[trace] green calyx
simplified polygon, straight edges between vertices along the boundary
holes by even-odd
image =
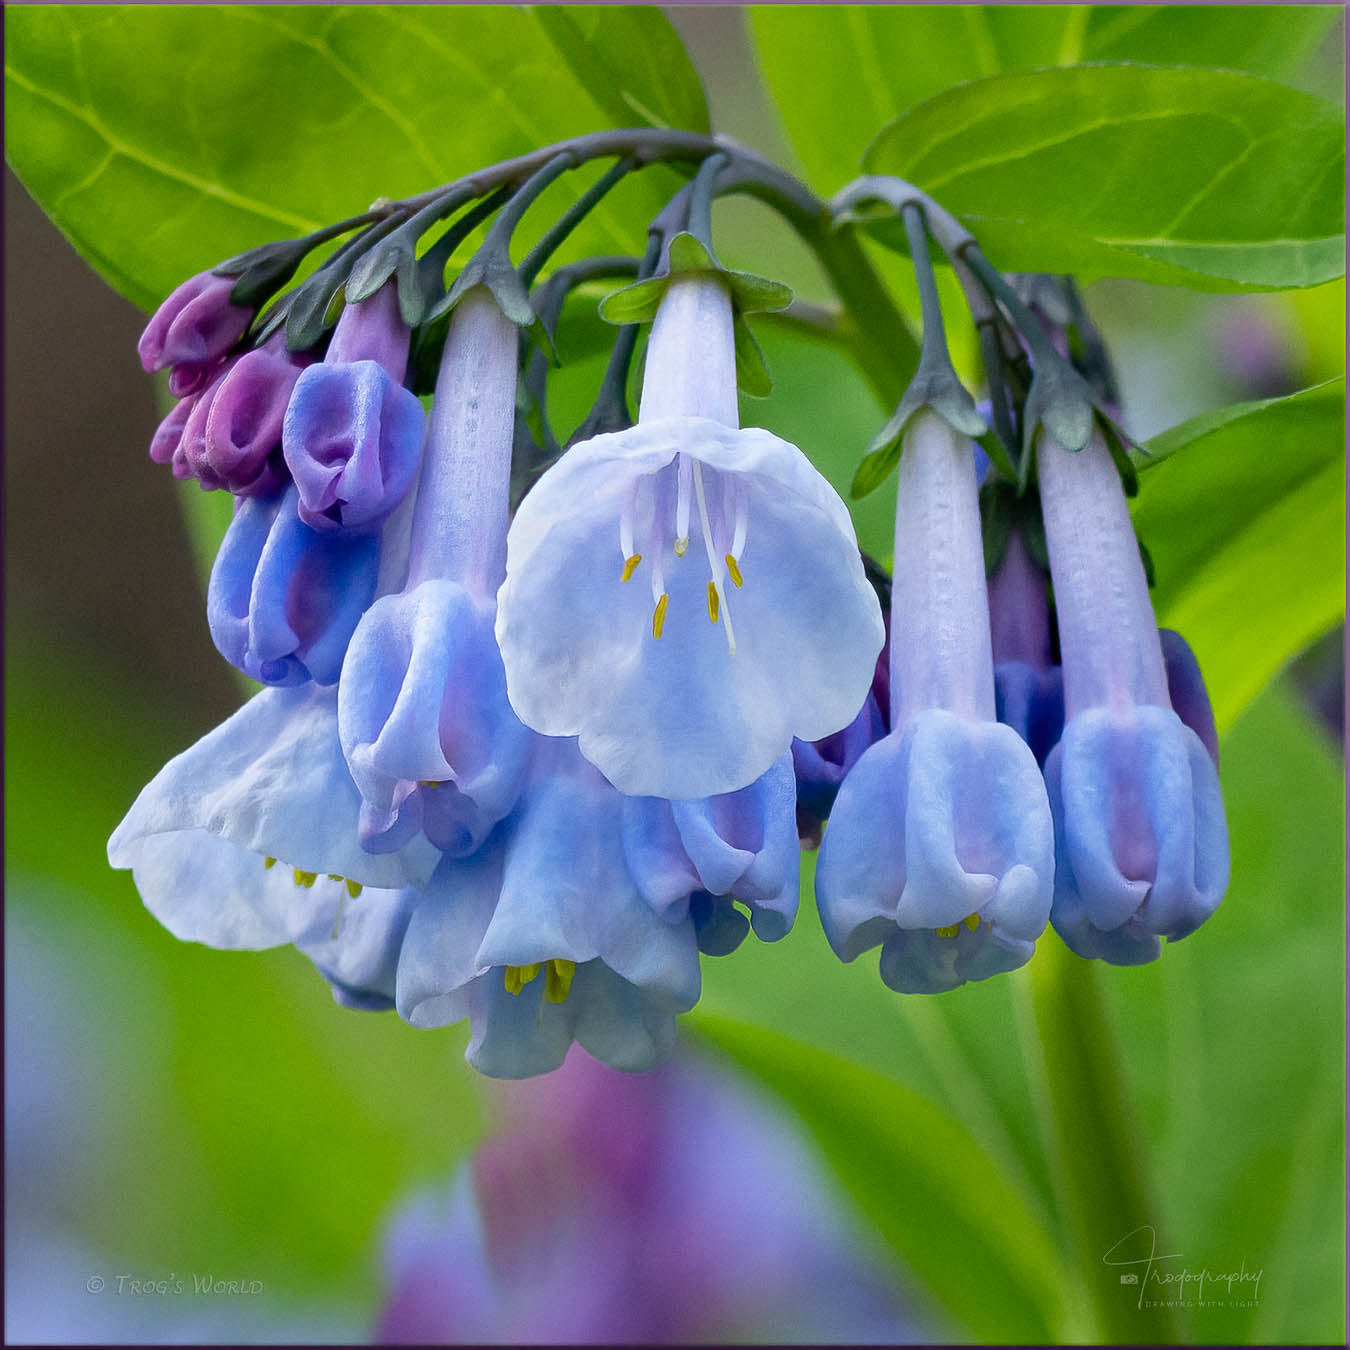
[[[601,319],[614,324],[651,322],[668,287],[676,277],[694,275],[718,276],[730,289],[737,315],[783,310],[792,302],[793,292],[785,284],[749,273],[726,268],[719,262],[707,245],[694,234],[683,231],[670,238],[666,271],[612,293],[601,302],[599,311]]]

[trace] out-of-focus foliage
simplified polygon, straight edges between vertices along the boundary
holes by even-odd
[[[1136,460],[1145,474],[1135,518],[1159,573],[1154,601],[1161,623],[1185,633],[1205,672],[1219,728],[1224,731],[1267,681],[1297,652],[1336,623],[1344,612],[1344,380],[1335,380],[1288,397],[1228,408],[1192,420],[1152,440]]]

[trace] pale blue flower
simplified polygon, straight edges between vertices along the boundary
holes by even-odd
[[[798,449],[761,429],[738,429],[731,303],[723,283],[711,276],[676,277],[660,305],[649,345],[639,425],[573,446],[528,492],[512,524],[497,623],[511,703],[526,724],[547,735],[579,737],[581,750],[621,791],[684,800],[736,791],[763,775],[795,738],[818,740],[853,722],[866,697],[884,634],[877,600],[865,577],[848,511],[833,490]]]
[[[649,797],[623,799],[623,850],[642,895],[657,913],[670,921],[689,913],[693,917],[701,951],[718,956],[735,948],[753,925],[759,939],[774,942],[788,933],[797,912],[800,855],[795,816],[795,781],[791,755],[784,754],[753,784],[736,792],[703,799],[680,801]],[[734,897],[750,910],[750,921],[729,903]]]
[[[646,1069],[666,1055],[673,1044],[675,1015],[694,1006],[701,986],[695,925],[688,915],[663,918],[644,899],[625,860],[621,835],[623,800],[568,740],[536,741],[531,775],[516,809],[471,857],[445,860],[414,912],[404,940],[397,976],[398,1012],[416,1026],[437,1026],[469,1018],[473,1031],[466,1058],[491,1077],[523,1077],[555,1069],[574,1039],[605,1063],[628,1069]]]
[[[360,837],[370,849],[396,848],[419,830],[452,855],[464,855],[478,846],[515,802],[529,753],[530,735],[507,702],[504,671],[494,635],[495,595],[504,567],[518,335],[486,288],[478,288],[456,306],[446,340],[412,523],[408,576],[403,591],[381,597],[361,619],[342,668],[338,724],[352,774],[363,796]]]
[[[1169,679],[1143,567],[1117,469],[1099,430],[1081,452],[1071,453],[1044,435],[1039,446],[1038,470],[1060,636],[1066,721],[1063,737],[1046,762],[1046,778],[1055,815],[1057,866],[1053,924],[1077,953],[1127,965],[1156,959],[1162,937],[1177,940],[1195,930],[1217,907],[1229,880],[1229,848],[1221,791],[1212,751],[1171,707]],[[1212,739],[1208,702],[1195,693],[1199,671],[1177,654],[1174,664],[1179,700]]]
[[[936,992],[1020,966],[1028,959],[1049,912],[1053,875],[1053,830],[1043,782],[1031,751],[1013,729],[997,722],[979,512],[970,443],[932,412],[920,411],[906,428],[899,478],[891,626],[891,732],[862,755],[839,790],[821,848],[815,885],[825,932],[838,956],[848,961],[880,943],[882,980],[900,992]]]
[[[192,747],[169,762],[142,792],[108,843],[111,865],[131,868],[146,907],[177,937],[219,947],[252,949],[316,941],[333,928],[340,909],[366,900],[362,886],[390,890],[428,883],[441,853],[423,836],[413,836],[400,851],[372,855],[360,847],[356,825],[361,800],[346,768],[337,736],[335,691],[311,686],[263,691]]]

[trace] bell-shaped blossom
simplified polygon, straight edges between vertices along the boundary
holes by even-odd
[[[1021,734],[1041,765],[1059,738],[1063,724],[1062,674],[1053,656],[1051,615],[1045,575],[1032,560],[1020,529],[1011,529],[1002,558],[988,585],[997,718]]]
[[[795,817],[796,786],[791,754],[784,754],[754,784],[735,792],[697,800],[627,797],[623,799],[623,848],[632,873],[645,900],[668,922],[692,914],[700,949],[710,955],[724,955],[740,943],[752,924],[760,940],[776,941],[790,931],[797,909],[800,854]],[[734,898],[749,907],[749,921],[729,901]]]
[[[299,489],[299,518],[319,531],[363,530],[378,524],[402,501],[416,480],[427,422],[419,399],[403,386],[411,334],[400,315],[395,287],[390,282],[365,300],[348,304],[339,319],[323,362],[307,368],[295,384],[285,415],[282,441],[286,463]]]
[[[421,835],[396,852],[373,856],[360,847],[357,829],[360,800],[337,741],[336,691],[311,686],[261,691],[225,722],[166,765],[142,791],[108,843],[111,865],[131,868],[146,907],[177,937],[219,947],[256,949],[290,942],[320,944],[331,936],[339,914],[384,892],[427,884],[440,860],[439,851]],[[336,978],[354,988],[374,962],[363,957],[344,957],[325,947],[321,950]],[[363,921],[354,935],[364,941],[370,936]]]
[[[505,677],[494,633],[495,594],[504,570],[518,343],[517,332],[486,289],[476,289],[456,308],[447,334],[413,519],[406,588],[378,599],[360,621],[343,666],[339,702],[342,742],[355,780],[363,794],[362,837],[370,849],[397,847],[419,829],[456,857],[473,851],[516,802],[533,739],[507,702]]]
[[[688,1057],[644,1075],[619,1074],[573,1049],[560,1071],[529,1084],[502,1085],[492,1097],[497,1129],[448,1189],[418,1194],[395,1215],[385,1243],[388,1294],[372,1340],[388,1344],[537,1344],[902,1343],[920,1336],[868,1233],[846,1215],[811,1150],[778,1111],[725,1074]]]
[[[579,737],[581,750],[623,793],[680,799],[713,796],[743,788],[767,771],[795,737],[815,741],[852,723],[866,697],[884,633],[876,597],[867,582],[847,508],[799,450],[762,429],[738,429],[732,306],[725,283],[707,274],[674,277],[656,314],[647,354],[639,424],[575,445],[530,489],[512,522],[497,625],[512,705],[526,724],[547,735]]]
[[[297,488],[293,485],[274,499],[241,497],[213,567],[208,588],[207,612],[211,635],[223,657],[257,681],[271,685],[295,685],[311,680],[326,686],[337,682],[348,643],[361,616],[376,595],[382,545],[377,535],[339,536],[315,532],[297,517]]]
[[[173,366],[177,377],[174,395],[182,397],[203,387],[218,364],[243,335],[253,317],[253,309],[231,303],[230,297],[238,279],[203,271],[181,284],[158,308],[140,338],[138,351],[144,370],[151,372]]]
[[[274,496],[290,479],[281,454],[283,421],[292,392],[309,358],[286,352],[283,334],[277,333],[262,346],[230,360],[212,383],[193,399],[173,461],[176,476],[196,476],[203,489],[224,489],[241,496]]]
[[[881,943],[881,978],[899,992],[937,992],[1017,967],[1028,959],[1049,915],[1053,880],[1053,832],[1044,784],[1031,751],[1013,729],[997,722],[980,522],[970,444],[935,414],[921,410],[906,427],[899,477],[891,625],[891,731],[863,754],[840,788],[821,848],[815,886],[825,932],[837,954],[846,961]]]
[[[396,974],[399,1015],[418,1026],[438,1026],[469,1018],[473,1032],[465,1057],[483,1073],[496,1077],[526,1077],[555,1069],[574,1040],[607,1064],[631,1070],[646,1069],[670,1052],[676,1014],[694,1006],[700,990],[699,954],[694,924],[689,915],[661,917],[643,897],[625,860],[622,837],[623,799],[579,753],[574,740],[535,738],[532,771],[516,808],[475,854],[445,860],[411,917]]]
[[[1119,476],[1101,432],[1096,430],[1085,448],[1075,455],[1043,435],[1037,461],[1060,639],[1066,720],[1063,737],[1046,762],[1046,780],[1055,817],[1057,866],[1053,923],[1065,942],[1079,954],[1131,965],[1157,958],[1161,937],[1178,940],[1196,929],[1215,909],[1228,885],[1229,861],[1227,830],[1219,781],[1211,751],[1171,706],[1168,675],[1143,568]],[[1194,709],[1196,678],[1178,668],[1177,685]]]

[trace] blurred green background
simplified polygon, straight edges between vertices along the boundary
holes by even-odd
[[[137,792],[165,760],[227,716],[241,694],[210,643],[180,491],[144,454],[157,420],[154,390],[134,356],[143,316],[98,280],[8,176],[6,204],[6,882],[7,1314],[58,1339],[360,1339],[378,1306],[378,1236],[392,1206],[417,1185],[446,1178],[486,1128],[481,1088],[460,1058],[467,1031],[415,1032],[392,1017],[344,1012],[296,952],[233,954],[177,943],[143,911],[128,874],[108,870],[103,843]],[[1336,629],[1259,695],[1225,734],[1222,771],[1233,842],[1233,887],[1204,930],[1149,968],[1099,971],[1085,994],[1049,935],[1029,970],[936,999],[900,999],[879,984],[872,960],[844,968],[829,955],[808,898],[790,939],[706,964],[705,995],[684,1036],[740,1063],[799,1113],[859,1210],[891,1246],[921,1309],[952,1337],[1009,1340],[1171,1337],[1216,1342],[1343,1340],[1343,637]],[[1100,281],[1086,295],[1119,363],[1129,424],[1142,437],[1223,403],[1287,393],[1343,372],[1343,286],[1274,295],[1208,296],[1139,284]],[[846,361],[763,329],[776,391],[750,415],[804,445],[841,487],[886,412]],[[756,73],[751,31],[739,7],[702,7],[673,14],[708,90],[714,123],[790,165],[799,164]],[[1192,1269],[1261,1271],[1256,1299],[1211,1287],[1213,1304],[1136,1321],[1131,1290],[1100,1257],[1143,1222]],[[825,298],[801,247],[753,205],[719,207],[728,261],[789,277],[808,298]],[[88,1277],[161,1279],[175,1272],[262,1282],[247,1308],[86,1292]],[[1298,56],[1297,82],[1335,95],[1342,38],[1334,29]],[[1134,1193],[1083,1206],[1095,1171],[1111,1176],[1126,1154]],[[883,490],[860,507],[860,533],[885,544],[890,506]],[[839,61],[855,20],[840,14]]]

